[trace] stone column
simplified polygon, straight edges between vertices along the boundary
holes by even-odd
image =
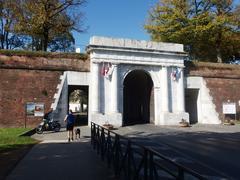
[[[113,66],[113,70],[111,80],[111,112],[113,113],[117,113],[119,112],[118,105],[118,66],[115,64],[111,65]]]
[[[155,125],[158,125],[159,123],[161,111],[162,110],[158,107],[161,107],[161,91],[160,87],[154,87],[154,117]]]
[[[92,73],[91,84],[90,82],[91,86],[91,106],[92,106],[91,108],[93,113],[99,113],[100,109],[99,104],[99,89],[100,91],[99,84],[100,86],[99,81],[100,74],[99,69],[99,65],[100,64],[92,62],[94,63],[90,64],[92,65]]]
[[[177,106],[178,112],[185,112],[185,100],[184,85],[184,75],[183,68],[182,68],[178,70],[180,71],[180,72],[177,85]]]
[[[169,112],[169,95],[168,80],[168,68],[163,66],[161,70],[161,84],[162,92],[161,90],[162,94],[162,111],[165,112]]]

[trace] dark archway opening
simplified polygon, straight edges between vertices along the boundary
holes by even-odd
[[[123,119],[123,125],[128,125],[145,123],[149,123],[150,121],[150,100],[153,83],[151,78],[145,71],[141,70],[134,70],[127,75],[124,81],[124,98]]]
[[[69,86],[68,87],[68,109],[71,109],[76,118],[76,120],[75,125],[79,126],[88,124],[88,97],[89,87],[87,86],[79,86],[71,85]]]
[[[185,96],[186,112],[190,113],[189,114],[189,118],[190,124],[194,124],[198,123],[198,108],[197,103],[199,92],[199,90],[197,89],[186,89],[185,92]]]

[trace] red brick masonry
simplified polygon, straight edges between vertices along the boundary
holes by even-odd
[[[200,76],[204,78],[206,82],[208,88],[209,88],[211,96],[213,97],[213,101],[216,107],[216,111],[219,113],[219,117],[223,122],[224,118],[224,114],[222,112],[222,103],[227,101],[230,100],[230,102],[234,102],[236,103],[237,115],[237,119],[240,120],[240,108],[239,104],[240,100],[240,65],[221,64],[213,63],[188,63],[190,64],[186,64],[186,72],[188,76]]]
[[[34,127],[40,122],[42,118],[34,117],[26,117],[25,106],[27,102],[40,102],[45,104],[45,112],[48,112],[52,103],[54,100],[53,98],[56,91],[57,86],[60,81],[59,77],[63,72],[68,70],[75,71],[89,71],[89,61],[86,59],[78,59],[56,58],[31,57],[21,56],[12,56],[0,55],[0,123],[0,127],[24,127],[26,122],[27,127]]]

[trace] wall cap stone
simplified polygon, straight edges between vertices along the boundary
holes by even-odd
[[[89,47],[97,46],[114,48],[129,49],[133,49],[156,51],[164,51],[169,52],[182,53],[186,54],[184,51],[183,46],[182,44],[170,43],[157,42],[141,40],[126,39],[120,38],[102,37],[98,36],[94,36],[90,38],[90,43],[88,47],[89,50]]]

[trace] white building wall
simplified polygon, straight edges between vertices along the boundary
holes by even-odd
[[[74,85],[89,86],[90,80],[90,72],[80,72],[70,71],[66,71],[67,75],[68,79],[67,77],[68,85]]]
[[[55,100],[56,105],[57,104],[55,109],[53,109],[53,119],[60,122],[61,126],[65,126],[64,119],[68,111],[68,89],[67,76],[66,73],[60,84],[61,85],[59,89],[58,90],[60,95],[59,95],[58,99]]]
[[[209,89],[207,88],[205,80],[201,77],[187,77],[186,80],[186,85],[185,87],[189,89],[199,89],[199,91],[197,103],[198,119],[198,123],[203,124],[220,124],[221,122],[219,118],[217,111],[216,113],[216,108],[212,98],[209,92]]]

